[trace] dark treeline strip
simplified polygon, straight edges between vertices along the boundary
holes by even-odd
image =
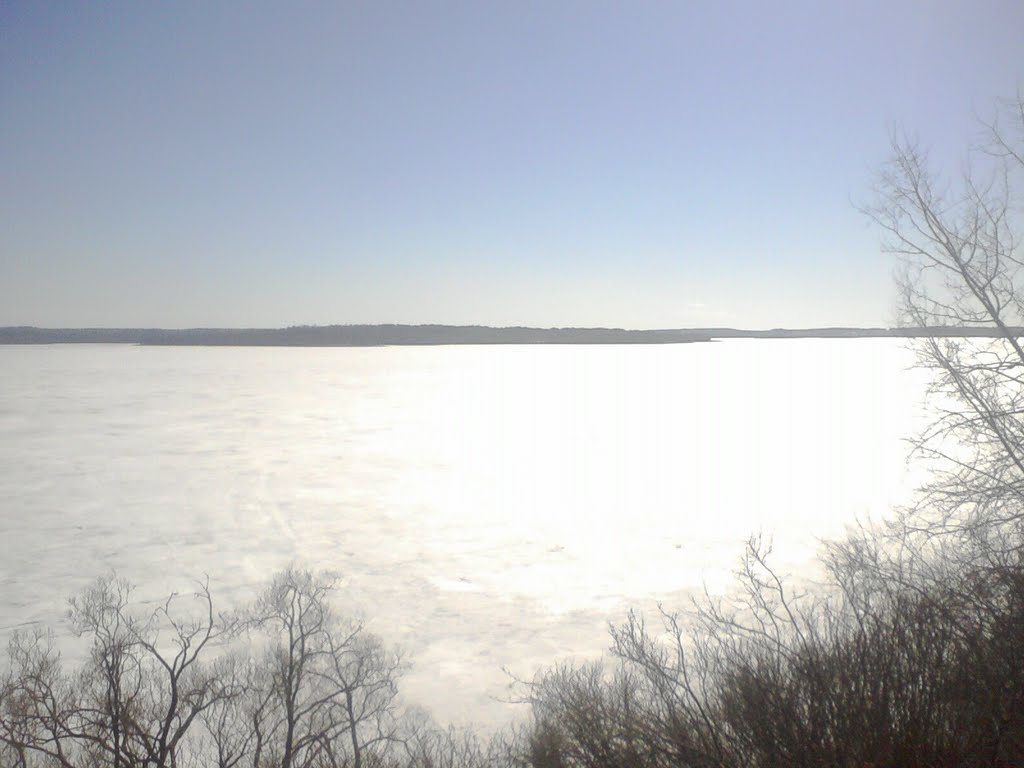
[[[0,344],[117,343],[154,345],[237,346],[350,346],[536,344],[675,344],[727,339],[836,338],[992,337],[998,335],[993,329],[978,327],[882,328],[826,328],[749,330],[724,328],[644,330],[630,330],[610,328],[549,328],[425,325],[334,325],[330,326],[300,326],[277,329],[224,329],[220,328],[164,329],[100,328],[54,329],[25,326],[0,328]],[[1023,328],[1010,330],[1024,337]]]
[[[336,325],[332,326],[301,326],[278,329],[80,329],[0,328],[0,343],[13,344],[84,343],[130,343],[156,345],[246,346],[348,346],[490,344],[666,344],[709,340],[704,333],[686,331],[654,330],[642,331],[602,328],[558,328],[546,329],[519,327],[495,328],[480,326],[407,325]]]

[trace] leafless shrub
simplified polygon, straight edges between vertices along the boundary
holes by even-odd
[[[612,631],[615,672],[596,664],[548,670],[529,690],[535,707],[530,759],[534,766],[866,766],[999,766],[1024,764],[1024,674],[1018,662],[1024,649],[1024,571],[1020,568],[978,571],[960,581],[888,582],[861,577],[856,570],[872,573],[871,563],[843,561],[847,578],[813,595],[790,592],[770,566],[767,546],[752,539],[739,571],[739,589],[728,599],[703,598],[686,613],[662,611],[660,627],[651,628],[635,613]]]
[[[405,664],[361,623],[337,617],[330,603],[332,581],[306,571],[290,569],[278,575],[251,608],[233,619],[216,613],[207,583],[189,597],[174,595],[149,614],[140,614],[132,603],[130,584],[113,576],[104,577],[69,602],[73,631],[89,640],[89,655],[78,671],[65,672],[51,634],[40,632],[16,635],[9,646],[7,668],[0,683],[0,764],[28,768],[35,766],[141,768],[181,768],[196,767],[365,768],[389,764],[394,746],[401,746],[396,684]]]

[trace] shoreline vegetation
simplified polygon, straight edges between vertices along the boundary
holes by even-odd
[[[991,327],[943,326],[884,328],[834,327],[795,329],[780,328],[759,330],[724,328],[629,330],[618,328],[555,328],[381,324],[371,325],[293,326],[285,328],[201,328],[179,329],[142,328],[42,328],[31,326],[0,327],[0,345],[27,345],[93,343],[165,346],[253,346],[338,347],[470,345],[595,344],[674,344],[736,339],[838,338],[923,338],[990,337],[1003,336],[999,329]],[[1007,329],[1015,336],[1024,336],[1024,328]]]
[[[401,679],[409,665],[401,653],[335,605],[334,577],[293,566],[273,576],[253,603],[223,611],[214,602],[208,581],[197,582],[195,593],[174,593],[155,607],[135,601],[130,584],[109,573],[67,602],[70,631],[89,648],[81,666],[66,665],[54,627],[15,632],[0,667],[0,765],[16,768],[180,767],[255,768],[726,768],[788,766],[855,768],[1024,765],[1024,587],[1019,552],[998,564],[960,557],[951,562],[920,549],[921,541],[904,531],[899,543],[912,545],[913,568],[892,558],[893,531],[861,529],[827,545],[821,558],[828,578],[814,593],[798,591],[770,565],[771,543],[755,536],[747,543],[729,596],[695,598],[689,607],[645,617],[635,611],[610,626],[611,652],[599,660],[556,663],[537,670],[531,680],[510,677],[508,702],[524,705],[525,713],[496,730],[434,722],[424,702],[406,702],[400,697]]]

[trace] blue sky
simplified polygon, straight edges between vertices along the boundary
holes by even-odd
[[[384,322],[629,327],[873,325],[893,322],[892,264],[855,204],[869,200],[872,173],[887,156],[889,132],[896,126],[918,134],[938,163],[955,172],[994,101],[1024,85],[1024,2],[626,2],[48,3],[7,1],[0,4],[0,325],[190,327]]]

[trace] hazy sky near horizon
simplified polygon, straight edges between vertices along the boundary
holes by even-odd
[[[938,163],[955,172],[997,97],[1012,95],[1024,80],[1024,2],[627,2],[43,3],[6,0],[0,6],[0,325],[85,326],[255,326],[381,322],[623,327],[877,325],[893,321],[892,265],[855,203],[869,201],[872,173],[887,157],[889,132],[897,126],[919,135]]]

